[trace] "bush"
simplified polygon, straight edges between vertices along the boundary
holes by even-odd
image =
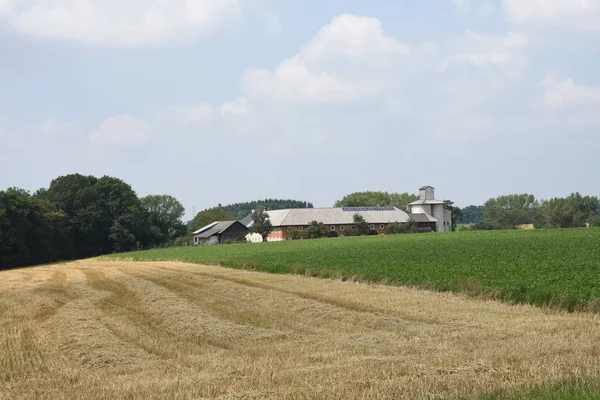
[[[305,237],[304,232],[300,231],[299,228],[294,228],[289,232],[288,237],[291,240],[299,240],[304,238]]]
[[[496,224],[485,221],[483,221],[478,223],[471,226],[471,230],[498,230],[502,229],[502,227]]]
[[[414,233],[416,232],[416,228],[413,222],[411,221],[404,223],[394,222],[388,225],[386,229],[386,234],[395,234]]]

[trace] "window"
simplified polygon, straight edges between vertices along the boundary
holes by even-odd
[[[291,232],[292,228],[293,227],[287,227],[287,231],[290,232]]]
[[[385,229],[385,225],[383,224],[381,224],[380,227],[381,230]]]
[[[336,229],[334,225],[333,224],[330,228],[331,231],[335,231]]]
[[[375,225],[371,224],[373,225],[370,225],[370,229],[373,230],[375,229]]]
[[[300,226],[299,229],[299,231],[303,231],[304,227]]]
[[[340,230],[343,230],[341,231],[345,230],[345,225],[341,225],[340,228]]]

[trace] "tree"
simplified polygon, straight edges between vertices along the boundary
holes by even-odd
[[[288,237],[291,240],[296,240],[303,239],[304,237],[304,232],[300,231],[299,228],[295,227],[289,232]]]
[[[115,220],[112,225],[109,232],[109,238],[112,242],[113,250],[116,252],[125,252],[131,250],[135,244],[135,236],[119,222],[120,221]]]
[[[534,222],[540,204],[536,200],[534,195],[530,194],[512,194],[490,199],[484,204],[484,212],[485,222],[491,225],[495,225],[505,229],[515,229],[518,225],[525,224],[530,224]]]
[[[145,214],[142,210],[141,202],[129,184],[117,178],[106,176],[99,178],[74,174],[59,177],[52,181],[48,189],[38,191],[37,196],[54,204],[67,215],[68,223],[68,232],[70,240],[73,245],[73,253],[71,258],[81,258],[110,253],[123,242],[114,240],[117,236],[111,232],[116,220],[120,226],[119,230],[122,234],[125,230],[135,238],[137,233],[143,231]]]
[[[116,249],[125,250],[130,250],[133,245],[129,247],[123,245],[128,243],[123,239],[124,237],[133,238],[131,242],[135,243],[135,237],[134,233],[141,222],[137,217],[142,206],[140,201],[132,187],[122,180],[114,177],[104,176],[98,180],[94,186],[94,190],[97,196],[97,207],[101,212],[98,222],[102,243],[99,254],[104,254],[112,252]],[[114,235],[113,230],[116,221],[120,226],[118,229],[120,235]],[[117,242],[114,238],[118,238]]]
[[[463,218],[461,209],[458,207],[454,207],[454,202],[449,200],[445,200],[444,203],[445,203],[445,207],[451,211],[451,222],[452,230],[454,233],[457,229],[458,224],[462,219]]]
[[[65,221],[65,215],[49,202],[32,196],[24,190],[10,187],[7,191],[0,191],[0,269],[45,263],[70,257],[69,244]]]
[[[600,206],[600,202],[597,197],[591,196],[583,196],[579,193],[572,193],[568,198],[554,198],[542,202],[535,222],[536,228],[560,228],[583,227],[590,223],[594,222],[595,218],[598,214],[598,209]]]
[[[242,219],[249,215],[255,210],[260,208],[268,210],[279,210],[293,208],[314,208],[313,204],[305,201],[277,199],[263,199],[265,200],[260,200],[242,203],[231,204],[223,207],[219,206],[218,208],[222,208],[230,215],[234,217],[234,219]]]
[[[141,199],[142,206],[148,213],[148,217],[152,226],[156,226],[159,230],[162,236],[168,240],[173,240],[178,237],[183,235],[186,231],[182,218],[185,212],[185,208],[175,197],[167,195],[149,195]]]
[[[411,219],[410,221],[404,223],[396,222],[391,223],[387,225],[386,230],[386,234],[397,234],[412,233],[416,232],[415,225],[414,227],[414,223]]]
[[[253,214],[253,221],[252,232],[260,234],[262,237],[264,242],[266,242],[268,237],[273,230],[273,227],[269,218],[268,214],[262,209],[257,209]]]
[[[357,214],[356,213],[353,217],[354,223],[354,230],[356,231],[357,235],[362,236],[369,235],[371,230],[371,229],[369,225],[361,215]]]
[[[326,226],[321,222],[315,221],[311,221],[305,232],[305,237],[308,239],[315,239],[324,238],[328,236],[328,231]]]
[[[472,224],[477,223],[483,221],[484,217],[484,206],[478,206],[472,205],[467,207],[466,207],[461,210],[462,214],[462,219],[461,223],[468,224]]]
[[[408,205],[420,198],[416,195],[407,193],[394,193],[382,192],[368,191],[366,192],[356,192],[345,196],[343,199],[336,202],[334,207],[361,207],[392,206],[408,212]]]
[[[67,220],[67,230],[73,253],[67,258],[71,259],[88,257],[100,254],[100,250],[103,241],[101,236],[99,222],[101,212],[97,194],[94,187],[98,179],[92,176],[85,176],[78,174],[74,174],[59,177],[53,180],[47,190],[40,190],[35,194],[40,198],[52,203],[66,214]]]
[[[193,221],[191,230],[195,231],[204,227],[214,222],[219,221],[231,221],[235,219],[223,208],[212,208],[200,212],[196,215]]]

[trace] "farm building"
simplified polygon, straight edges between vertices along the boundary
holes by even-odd
[[[288,239],[288,235],[295,228],[301,231],[307,228],[312,221],[322,222],[328,229],[332,237],[344,236],[344,231],[354,225],[354,214],[361,215],[370,226],[373,234],[384,234],[388,225],[395,222],[404,223],[412,220],[420,232],[447,232],[452,230],[451,221],[451,212],[446,207],[444,202],[434,198],[434,188],[429,185],[420,189],[420,199],[410,205],[410,214],[395,207],[362,207],[328,208],[294,209],[267,211],[274,230],[268,237],[268,241],[283,241]],[[250,233],[246,237],[249,242],[263,242],[262,236]],[[251,230],[253,222],[251,214],[240,221]]]
[[[194,232],[194,245],[202,245],[223,244],[235,241],[240,238],[244,238],[249,233],[249,229],[244,225],[237,221],[217,221],[219,222],[214,222]]]
[[[429,230],[439,232],[448,232],[452,231],[452,217],[451,212],[446,206],[444,201],[436,200],[434,193],[434,188],[430,186],[426,186],[421,188],[420,189],[420,199],[410,204],[410,211],[414,221],[417,222],[420,230],[425,231]]]
[[[295,228],[302,231],[308,227],[312,221],[322,222],[327,228],[331,237],[343,236],[345,230],[354,225],[354,214],[361,215],[370,226],[373,235],[385,233],[388,224],[396,222],[405,223],[410,221],[409,214],[395,207],[348,207],[346,208],[328,208],[294,209],[267,211],[269,218],[274,229],[267,241],[282,241],[287,240],[289,234]],[[256,234],[248,234],[247,239],[252,242],[261,242],[262,238]],[[252,226],[252,217],[248,216],[241,221],[251,228]]]

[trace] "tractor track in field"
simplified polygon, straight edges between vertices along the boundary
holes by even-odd
[[[396,287],[262,273],[180,263],[143,263],[89,260],[66,264],[0,272],[0,338],[0,399],[38,398],[43,399],[66,398],[88,399],[124,397],[149,398],[411,398],[433,394],[446,397],[480,394],[491,389],[518,390],[538,384],[578,377],[600,376],[600,318],[597,314],[573,313],[473,299],[465,296]]]

